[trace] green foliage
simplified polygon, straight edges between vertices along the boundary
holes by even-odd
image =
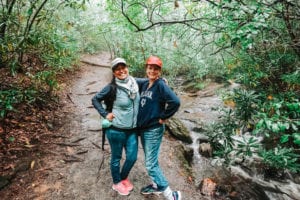
[[[235,90],[226,97],[234,103],[234,107],[223,111],[221,120],[208,129],[207,134],[212,145],[215,150],[215,156],[225,159],[225,163],[229,164],[234,161],[235,156],[244,158],[256,155],[261,156],[265,164],[276,169],[288,169],[295,172],[300,171],[299,158],[296,152],[300,145],[300,136],[299,132],[300,122],[300,108],[299,99],[295,99],[294,94],[290,93],[282,94],[277,97],[269,95],[267,99],[259,95],[255,95],[253,91],[248,92],[245,90]],[[231,141],[233,145],[228,146],[224,141]],[[247,138],[245,135],[247,132]]]
[[[296,144],[300,146],[300,133],[296,133],[296,132],[290,135],[286,134],[282,135],[280,139],[280,143],[282,143],[282,144],[287,142],[291,139],[292,139],[294,144]]]
[[[51,94],[51,92],[58,88],[58,84],[56,80],[56,73],[52,70],[48,70],[50,71],[42,71],[34,75],[33,79],[35,86],[35,88],[40,91],[44,91],[43,90],[50,94]],[[46,85],[46,89],[45,87]]]
[[[257,92],[243,89],[235,89],[232,93],[228,93],[224,98],[224,101],[233,101],[235,105],[234,113],[235,117],[235,119],[237,119],[242,123],[247,123],[243,125],[247,125],[250,123],[254,123],[251,121],[254,114],[256,114],[258,106],[260,102],[260,96],[254,93],[256,93]]]
[[[261,109],[255,117],[257,119],[257,123],[253,132],[257,134],[262,134],[272,140],[276,140],[280,137],[280,144],[288,146],[294,146],[300,143],[296,136],[298,136],[297,132],[300,126],[300,107],[299,100],[295,99],[294,101],[288,101],[284,99],[274,99],[266,102],[262,105]]]
[[[293,149],[289,148],[275,147],[274,149],[268,150],[267,150],[260,152],[261,157],[263,158],[265,163],[272,167],[276,168],[277,169],[287,169],[293,172],[300,172],[299,155],[295,153]]]
[[[267,8],[261,1],[252,1],[242,5],[237,1],[223,1],[222,6],[227,6],[232,9],[222,9],[223,18],[222,23],[224,30],[215,44],[223,48],[231,47],[235,56],[225,61],[228,72],[227,76],[244,86],[245,90],[237,90],[228,94],[225,99],[234,102],[233,117],[231,119],[237,121],[237,125],[242,131],[245,127],[256,137],[263,136],[263,140],[261,148],[247,148],[247,145],[240,150],[232,148],[229,154],[245,156],[253,155],[255,152],[264,159],[265,164],[278,169],[288,169],[292,171],[299,171],[299,156],[295,153],[299,147],[299,129],[300,125],[299,106],[299,96],[300,92],[299,77],[299,50],[288,42],[291,39],[289,33],[296,33],[300,24],[293,20],[289,21],[276,15],[277,9],[281,9],[285,6],[279,2]],[[221,126],[226,126],[227,122],[221,121],[217,128]],[[299,33],[292,36],[299,38]],[[228,155],[228,149],[223,152]],[[289,27],[284,25],[291,22]],[[218,155],[222,157],[222,151]],[[268,38],[273,38],[271,42]],[[233,133],[230,137],[235,137]],[[238,146],[241,147],[240,140]],[[228,137],[228,134],[222,133]],[[285,13],[289,15],[292,13]]]
[[[39,46],[41,46],[40,49],[44,49],[46,51],[41,52],[41,56],[42,60],[44,60],[47,65],[52,66],[54,71],[59,71],[73,67],[71,66],[78,61],[79,49],[76,42],[74,42],[75,38],[72,38],[72,35],[62,32],[57,33],[57,30],[56,32],[52,32],[48,30],[49,31],[39,36],[42,38],[40,43]]]
[[[282,78],[283,82],[286,82],[287,83],[289,88],[294,89],[296,89],[294,88],[298,85],[299,87],[300,83],[300,71],[299,69],[295,69],[297,70],[293,72],[288,74],[283,74],[281,78]]]
[[[228,93],[224,98],[224,101],[229,101],[235,103],[232,105],[234,109],[230,108],[226,109],[221,109],[221,119],[218,123],[211,125],[213,130],[206,132],[209,138],[214,147],[217,151],[216,155],[220,157],[225,157],[226,162],[229,163],[232,157],[227,155],[232,155],[232,154],[244,156],[252,156],[253,152],[255,152],[259,146],[257,138],[251,137],[246,139],[243,135],[242,140],[234,139],[234,137],[240,135],[244,130],[252,127],[254,122],[253,121],[253,117],[257,112],[257,108],[260,102],[259,95],[256,95],[254,91],[249,91],[242,89],[235,89],[232,93]],[[231,146],[222,144],[224,141],[230,141]],[[236,140],[237,145],[233,144]]]
[[[85,0],[80,1],[76,0],[67,1],[63,3],[56,1],[50,1],[52,2],[38,0],[36,1],[25,2],[19,1],[13,1],[9,4],[4,4],[2,10],[1,8],[0,17],[1,20],[0,33],[1,48],[0,53],[3,61],[3,64],[7,64],[7,66],[16,66],[9,63],[13,62],[18,61],[20,66],[23,64],[21,63],[23,55],[32,51],[32,47],[36,47],[35,45],[39,40],[37,38],[44,39],[40,37],[35,38],[36,36],[40,36],[43,33],[47,34],[48,30],[53,30],[54,24],[54,19],[51,18],[53,13],[60,10],[60,9],[53,11],[53,7],[59,8],[59,6],[74,7],[77,9],[81,9],[85,2]],[[48,26],[47,29],[44,29],[45,26]],[[74,6],[76,5],[82,5],[80,6]]]
[[[13,77],[18,73],[22,73],[27,76],[29,85],[23,86],[15,86],[1,91],[0,105],[1,111],[1,119],[5,118],[8,112],[16,112],[17,105],[22,103],[31,104],[39,100],[51,99],[54,91],[59,88],[56,76],[58,73],[62,73],[67,69],[72,68],[79,60],[79,54],[89,43],[84,40],[80,31],[81,23],[85,18],[82,12],[86,7],[87,0],[72,0],[61,2],[56,0],[52,1],[46,1],[39,0],[35,1],[13,1],[9,4],[2,3],[3,8],[0,12],[0,68],[9,68]],[[84,25],[92,24],[92,20],[91,20]]]
[[[15,95],[16,91],[0,91],[0,106],[1,110],[0,117],[3,118],[5,117],[8,111],[13,110],[13,104],[16,103],[17,99],[16,101]]]
[[[238,58],[232,60],[227,63],[227,66],[229,70],[229,75],[238,82],[241,83],[250,88],[252,88],[260,92],[267,92],[275,94],[287,91],[299,90],[299,73],[297,69],[299,65],[299,58],[295,53],[291,52],[283,52],[279,50],[273,50],[275,51],[270,50],[257,52],[257,51],[249,53],[241,52]],[[258,44],[259,47],[262,44]]]
[[[198,31],[194,30],[175,24],[172,26],[154,26],[155,28],[146,31],[135,33],[136,27],[124,18],[124,13],[132,20],[135,25],[142,27],[152,26],[151,22],[147,21],[148,17],[152,16],[153,23],[162,20],[163,16],[168,16],[168,18],[177,17],[181,14],[181,8],[174,10],[174,3],[166,1],[153,1],[149,2],[139,1],[123,1],[123,6],[124,12],[120,13],[121,5],[121,1],[109,1],[107,8],[110,13],[111,21],[109,30],[113,30],[109,42],[112,47],[115,56],[121,56],[129,60],[132,67],[131,72],[136,76],[144,76],[144,63],[146,58],[150,55],[157,55],[162,58],[164,66],[163,68],[164,76],[168,76],[168,80],[172,83],[176,76],[184,74],[188,74],[190,80],[198,80],[202,81],[207,78],[222,77],[225,71],[221,62],[223,58],[209,55],[215,46],[208,44],[212,36],[208,36],[209,39],[203,38]],[[207,46],[207,51],[200,47]]]
[[[238,124],[234,121],[234,117],[233,113],[231,109],[222,109],[221,111],[223,115],[221,119],[220,118],[220,122],[211,124],[208,128],[206,132],[207,137],[208,136],[210,143],[211,143],[214,150],[214,155],[225,159],[225,163],[229,164],[231,161],[230,153],[233,151],[234,145],[234,140],[232,136],[235,135],[238,128]]]
[[[237,1],[229,1],[231,2],[222,1],[221,7],[227,7],[230,9],[222,9],[223,20],[221,25],[224,29],[222,36],[216,43],[220,46],[229,46],[236,47],[240,48],[244,50],[253,49],[255,40],[259,34],[262,30],[268,28],[267,20],[269,19],[272,13],[271,9],[263,5],[263,3],[258,1],[250,1],[246,4],[242,4]]]
[[[259,149],[261,145],[259,140],[257,138],[253,137],[247,138],[244,136],[243,135],[242,140],[236,140],[237,144],[237,148],[236,146],[237,151],[236,154],[238,155],[242,154],[243,156],[252,157],[253,153],[254,152],[255,152]]]
[[[31,89],[21,90],[16,88],[12,88],[12,89],[5,90],[1,90],[0,93],[0,119],[4,119],[8,113],[8,112],[12,111],[16,111],[15,109],[15,105],[16,105],[23,102],[24,103],[31,103],[35,101],[37,97],[37,93],[36,91]]]

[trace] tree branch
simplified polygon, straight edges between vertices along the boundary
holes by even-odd
[[[224,46],[220,48],[216,51],[210,54],[210,55],[214,55],[218,53],[223,50],[230,48],[230,46]]]
[[[37,10],[36,11],[33,17],[30,22],[29,27],[28,25],[27,32],[23,35],[26,37],[30,31],[32,27],[33,23],[34,23],[37,16],[40,12],[47,2],[49,0],[44,0]]]
[[[16,0],[12,0],[11,2],[7,2],[7,14],[4,16],[3,17],[0,22],[1,23],[0,26],[0,38],[4,38],[5,36],[5,35],[7,24],[8,19],[12,12],[14,5],[16,2]],[[6,13],[5,12],[4,6],[3,6],[2,13]],[[3,5],[3,1],[2,4]]]
[[[286,3],[283,4],[285,5],[283,5],[285,10],[283,12],[283,18],[288,32],[290,36],[292,42],[291,46],[298,55],[299,57],[300,55],[300,46],[296,44],[300,42],[297,40],[300,40],[300,39],[297,38],[293,31],[292,25],[290,19],[289,12],[289,8],[290,4]]]

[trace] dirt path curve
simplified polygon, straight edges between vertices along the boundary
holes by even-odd
[[[110,59],[110,55],[105,52],[99,55],[89,56],[82,57],[86,62],[81,65],[81,72],[74,82],[67,96],[66,102],[67,106],[62,110],[68,110],[65,119],[67,123],[58,131],[67,136],[60,154],[64,154],[64,158],[59,160],[54,160],[50,163],[51,169],[45,178],[33,183],[34,187],[33,199],[40,200],[44,199],[51,200],[111,200],[126,199],[130,200],[153,199],[159,200],[164,198],[161,196],[142,196],[139,192],[141,188],[150,182],[143,164],[144,160],[143,151],[140,144],[139,150],[138,159],[129,177],[132,181],[134,185],[134,189],[128,197],[120,196],[111,189],[112,181],[109,168],[110,152],[109,145],[105,144],[105,151],[100,150],[101,143],[100,118],[98,113],[91,105],[91,97],[111,80],[111,70],[106,67],[101,67],[97,65],[109,66]],[[176,151],[181,143],[169,137],[164,137],[162,146],[160,159],[161,165],[170,183],[171,188],[181,190],[185,200],[204,199],[199,193],[193,183],[188,182],[188,176],[182,168]],[[98,65],[86,64],[88,63],[94,63]]]

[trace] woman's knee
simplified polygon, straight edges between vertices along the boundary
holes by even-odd
[[[156,164],[152,162],[147,162],[146,160],[145,165],[145,169],[146,167],[147,171],[151,171],[155,170],[155,169],[157,165]]]
[[[126,160],[132,163],[135,163],[137,160],[137,156],[130,156],[128,157],[127,155]]]

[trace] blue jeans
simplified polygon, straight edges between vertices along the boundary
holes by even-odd
[[[163,135],[165,128],[164,124],[162,126],[147,130],[141,131],[141,141],[143,146],[145,157],[145,166],[147,170],[148,174],[151,178],[153,182],[157,185],[158,189],[163,191],[166,187],[167,188],[169,184],[164,175],[159,165],[158,160],[160,149],[160,147],[162,140]]]
[[[109,142],[111,149],[111,160],[110,164],[111,174],[113,179],[113,183],[116,184],[123,180],[127,178],[131,170],[137,159],[138,145],[138,141],[136,132],[132,132],[117,130],[109,128],[108,128],[105,133]],[[126,158],[124,163],[121,169],[120,162],[120,161],[122,157],[123,147],[125,150]]]

